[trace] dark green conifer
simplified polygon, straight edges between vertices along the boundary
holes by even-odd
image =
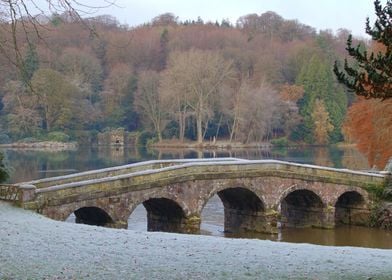
[[[350,66],[345,58],[343,70],[339,69],[339,63],[335,60],[334,71],[338,80],[350,90],[361,96],[368,98],[378,98],[384,100],[392,97],[392,1],[388,0],[383,8],[379,0],[375,0],[374,4],[377,17],[373,29],[370,25],[368,17],[366,23],[366,33],[370,35],[372,39],[385,47],[383,52],[379,51],[376,53],[369,53],[361,49],[361,45],[354,47],[352,45],[352,35],[348,37],[346,50],[348,51],[349,56],[353,58],[357,63],[358,67]]]
[[[27,51],[26,55],[23,61],[22,75],[22,79],[25,84],[29,83],[34,73],[39,67],[39,62],[38,55],[35,48],[36,47],[31,44],[30,44]]]

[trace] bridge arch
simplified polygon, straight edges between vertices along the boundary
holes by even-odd
[[[115,222],[112,215],[107,210],[102,207],[86,204],[88,205],[81,205],[76,207],[69,211],[65,214],[65,218],[66,218],[73,214],[75,215],[75,223],[85,224],[90,225],[110,227],[113,227]]]
[[[184,228],[186,228],[187,218],[183,203],[174,199],[167,195],[159,195],[157,194],[144,197],[137,201],[132,204],[131,209],[128,216],[132,215],[137,206],[143,205],[147,213],[147,230],[150,231],[179,232],[178,233],[186,231]]]
[[[75,217],[76,217],[75,222],[84,224],[100,226],[108,226],[111,224],[113,224],[113,220],[106,211],[98,207],[83,207],[74,211]]]
[[[219,196],[224,208],[224,231],[227,233],[232,233],[234,234],[244,232],[263,232],[267,231],[265,228],[266,224],[265,215],[265,205],[262,197],[257,192],[243,184],[234,184],[231,182],[227,184],[222,184],[220,180],[219,183],[215,182],[216,188],[213,188],[211,192],[205,196],[202,202],[200,212],[201,213],[208,201],[215,195]]]
[[[280,227],[323,227],[325,220],[325,214],[326,204],[323,200],[321,195],[311,188],[305,188],[296,185],[283,192],[279,200],[278,209],[280,212]]]
[[[342,193],[336,200],[335,205],[335,224],[338,225],[344,224],[349,225],[366,225],[369,220],[369,216],[370,212],[369,210],[367,194],[359,190],[350,190]]]
[[[148,231],[156,231],[177,232],[181,232],[182,225],[185,219],[185,214],[182,208],[175,201],[165,198],[152,198],[143,202],[143,206],[146,208],[147,214],[147,227]]]

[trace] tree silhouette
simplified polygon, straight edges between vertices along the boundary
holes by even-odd
[[[374,4],[377,17],[373,29],[370,25],[368,17],[366,21],[366,33],[370,35],[374,41],[383,46],[382,50],[368,54],[368,51],[362,49],[362,45],[352,47],[352,36],[349,35],[346,49],[350,57],[354,59],[358,65],[356,66],[350,66],[346,58],[344,61],[343,71],[339,69],[339,63],[335,60],[334,71],[339,82],[345,85],[349,90],[353,91],[358,95],[367,98],[375,98],[384,100],[392,97],[392,1],[388,0],[383,8],[379,0],[375,0]]]
[[[70,21],[80,21],[93,32],[95,31],[81,18],[92,13],[98,9],[114,5],[115,0],[100,0],[93,6],[89,5],[77,0],[46,0],[42,1],[30,0],[2,0],[0,3],[0,36],[2,39],[0,42],[0,55],[8,59],[10,63],[17,67],[22,76],[25,75],[26,67],[21,48],[23,44],[19,41],[26,41],[30,47],[36,44],[34,43],[43,39],[40,33],[40,27],[42,27],[44,21],[48,20],[51,17],[46,15],[48,13],[59,16]]]

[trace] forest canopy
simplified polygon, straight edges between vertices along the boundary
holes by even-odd
[[[2,73],[0,77],[0,143],[22,140],[47,139],[54,133],[62,133],[66,139],[89,141],[99,132],[117,128],[145,133],[160,141],[174,140],[179,141],[195,140],[199,142],[215,139],[248,144],[265,141],[277,141],[323,145],[344,141],[344,132],[349,131],[350,122],[345,123],[347,111],[356,101],[356,97],[337,82],[332,67],[334,61],[343,59],[348,30],[342,29],[335,34],[328,30],[318,31],[295,20],[287,20],[272,11],[261,14],[252,14],[241,16],[235,24],[227,21],[217,22],[204,22],[201,18],[180,22],[176,16],[170,13],[159,15],[144,25],[133,27],[124,26],[111,16],[101,16],[80,20],[65,13],[39,18],[39,24],[15,24],[15,37],[18,47],[19,62],[15,63],[4,55],[0,56],[0,65]],[[9,22],[1,21],[2,31],[10,27]],[[18,65],[23,65],[23,71],[18,71]],[[365,39],[361,44],[370,45]],[[353,38],[355,44],[361,39]],[[3,33],[7,37],[13,33]]]

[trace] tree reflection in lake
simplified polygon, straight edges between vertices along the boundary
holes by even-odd
[[[217,150],[192,150],[188,149],[174,150],[161,149],[159,150],[148,150],[144,148],[124,147],[98,147],[82,146],[78,150],[62,151],[28,150],[20,149],[8,149],[4,150],[5,156],[5,161],[11,172],[9,181],[10,183],[19,182],[42,178],[62,175],[89,170],[155,159],[196,158],[234,157],[248,159],[275,159],[301,163],[315,164],[341,168],[347,168],[357,170],[365,170],[369,169],[366,159],[355,148],[319,147],[292,147],[267,149]]]

